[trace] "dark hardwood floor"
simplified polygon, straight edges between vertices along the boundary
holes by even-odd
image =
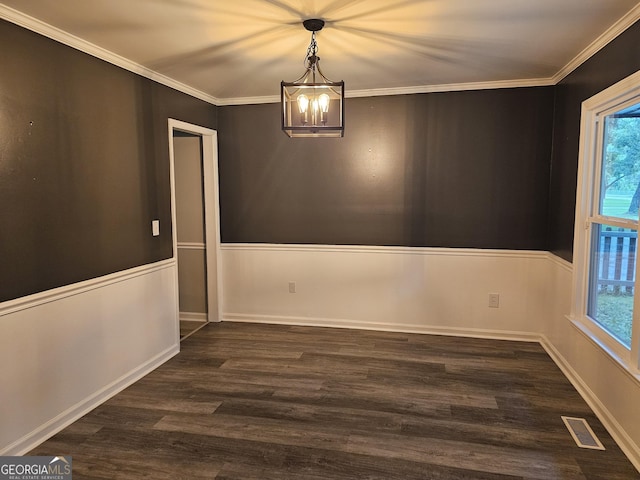
[[[630,480],[640,477],[577,392],[538,344],[528,343],[338,329],[226,323],[208,325],[182,342],[182,353],[32,451],[30,455],[72,454],[74,479],[186,479],[309,480],[332,479],[534,480],[575,479]],[[607,451],[578,449],[561,420],[561,415],[585,417]]]
[[[186,338],[206,325],[206,322],[196,321],[182,320],[179,322],[180,338],[182,340]]]

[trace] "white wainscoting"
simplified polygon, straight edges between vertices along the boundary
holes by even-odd
[[[23,454],[164,362],[179,351],[177,311],[176,261],[168,260],[0,304],[0,420],[0,455],[18,455]]]
[[[640,383],[592,341],[566,317],[571,310],[572,292],[572,265],[550,254],[548,282],[548,309],[541,340],[543,346],[593,410],[636,468],[640,471]]]
[[[223,320],[297,324],[472,336],[538,340],[537,324],[530,322],[544,311],[539,292],[544,289],[548,262],[546,252],[387,247],[226,244],[222,246],[223,265],[224,305]],[[489,293],[500,293],[500,308],[488,308]],[[296,293],[289,293],[289,282],[295,282]]]
[[[539,341],[589,404],[636,467],[640,470],[640,385],[570,323],[566,316],[570,309],[572,289],[572,265],[546,252],[388,247],[277,245],[254,244],[222,244],[224,294],[222,320],[369,329],[535,341]],[[500,293],[500,306],[496,309],[488,307],[488,293]],[[296,293],[289,293],[289,282],[295,282]]]

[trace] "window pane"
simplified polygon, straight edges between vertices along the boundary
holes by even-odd
[[[606,116],[604,122],[604,136],[602,158],[600,214],[608,216],[632,219],[637,220],[640,203],[640,103]]]
[[[637,231],[605,225],[593,224],[592,242],[591,246],[592,256],[590,264],[590,284],[587,314],[602,327],[629,349],[631,344],[632,317],[633,313],[637,238]]]

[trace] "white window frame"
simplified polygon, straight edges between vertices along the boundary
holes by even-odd
[[[603,224],[638,229],[638,222],[632,220],[626,221],[601,215],[596,201],[600,198],[602,154],[602,145],[604,133],[604,118],[608,115],[629,106],[640,103],[640,71],[630,76],[583,102],[581,120],[574,237],[574,276],[572,310],[570,318],[574,325],[590,338],[639,381],[640,378],[640,288],[634,288],[634,308],[632,326],[631,349],[627,348],[587,315],[589,286],[589,267],[591,259],[591,237],[593,224]],[[638,272],[640,261],[636,261],[636,272]]]

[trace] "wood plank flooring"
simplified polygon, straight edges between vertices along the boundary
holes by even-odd
[[[72,454],[74,479],[115,479],[322,480],[332,479],[531,480],[619,480],[640,479],[638,474],[573,387],[538,344],[529,343],[324,328],[224,323],[210,324],[183,341],[180,354],[28,454],[33,455]],[[607,451],[578,449],[559,416],[563,415],[585,417]]]
[[[207,324],[205,322],[197,321],[182,320],[179,322],[180,332],[180,338],[183,339],[187,337]]]

